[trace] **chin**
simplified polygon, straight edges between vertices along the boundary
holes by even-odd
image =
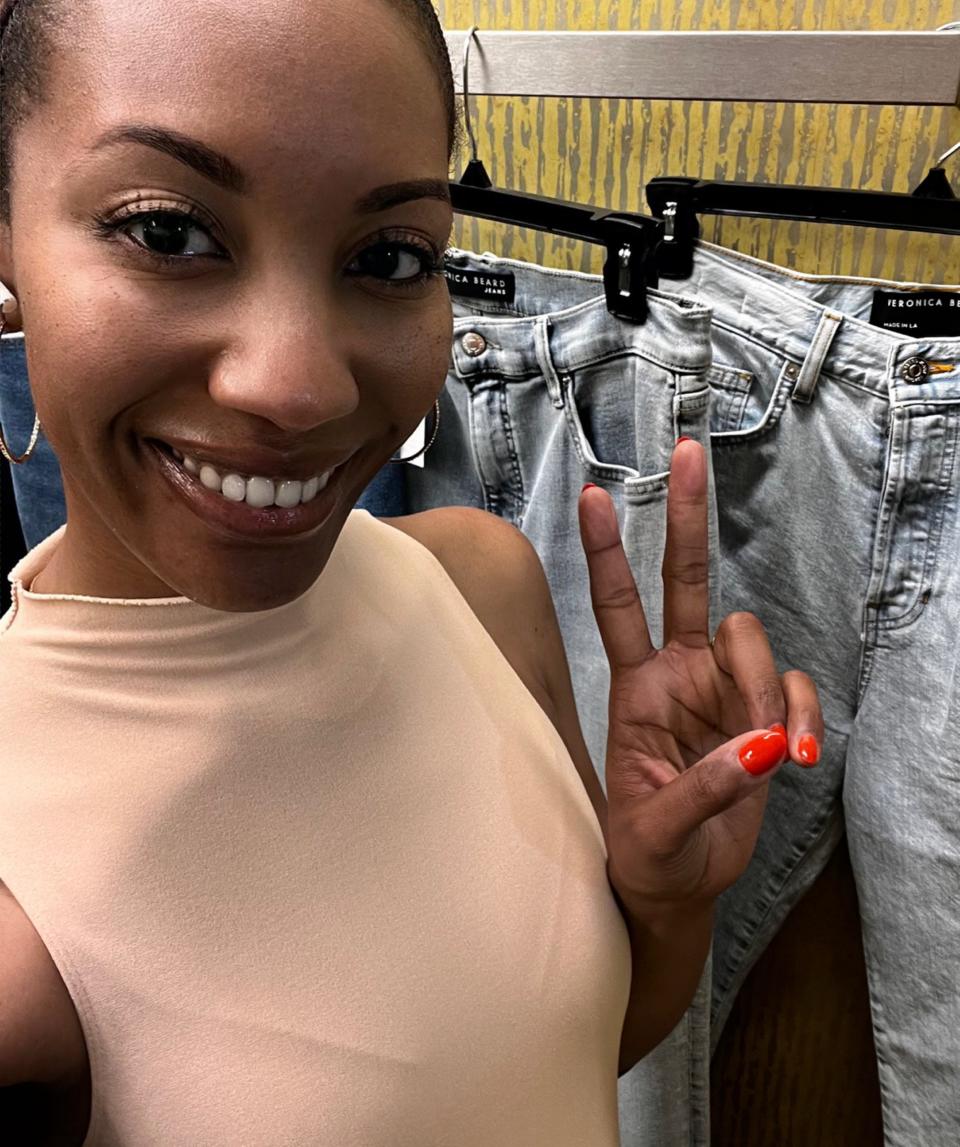
[[[195,560],[182,562],[167,571],[154,564],[154,574],[170,588],[163,596],[181,596],[208,608],[226,612],[249,613],[275,609],[293,602],[309,591],[323,573],[340,532],[338,527],[332,538],[314,539],[312,546],[256,549],[242,545],[218,552],[209,550],[201,561],[196,549],[192,552]],[[163,565],[168,567],[172,555],[167,551]]]
[[[319,571],[314,577],[300,578],[296,584],[285,577],[283,586],[275,584],[251,589],[236,585],[226,588],[222,586],[185,589],[176,592],[208,608],[225,612],[249,613],[275,609],[295,601],[310,589],[320,575]]]

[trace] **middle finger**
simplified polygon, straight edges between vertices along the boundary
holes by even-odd
[[[700,443],[689,440],[678,443],[674,451],[668,490],[666,544],[662,569],[663,594],[664,645],[675,639],[685,645],[704,646],[709,644],[708,529],[706,453]]]

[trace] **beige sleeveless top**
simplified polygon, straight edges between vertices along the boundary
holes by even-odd
[[[617,1050],[630,987],[630,940],[605,876],[605,845],[594,811],[563,741],[429,550],[361,509],[352,511],[323,573],[304,595],[284,606],[254,613],[219,612],[184,598],[133,600],[31,594],[26,588],[53,554],[66,525],[35,547],[10,574],[14,603],[0,620],[0,875],[40,933],[73,999],[86,1037],[92,1076],[92,1120],[84,1147],[613,1147],[617,1144]]]

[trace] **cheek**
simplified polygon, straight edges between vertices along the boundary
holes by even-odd
[[[162,364],[145,353],[151,343],[146,330],[139,342],[131,337],[117,337],[117,327],[107,325],[71,338],[61,324],[37,324],[45,336],[34,345],[27,339],[28,370],[34,399],[44,432],[64,469],[96,452],[115,448],[119,436],[130,430],[130,411],[144,408],[167,378],[188,377],[189,364],[175,361],[169,350]]]
[[[36,341],[26,338],[27,365],[32,395],[43,430],[61,464],[66,464],[79,453],[88,452],[105,431],[114,415],[127,404],[130,381],[121,364],[119,373],[114,349],[103,337],[69,338],[61,325],[38,322],[36,328],[44,331],[44,337]]]
[[[173,363],[172,345],[158,336],[158,319],[141,303],[125,297],[122,286],[107,286],[101,269],[100,277],[74,273],[68,278],[52,274],[43,290],[28,294],[25,347],[30,386],[43,429],[55,452],[65,460],[70,454],[96,446],[113,433],[117,417],[149,396],[163,377],[187,377],[182,362]]]
[[[449,296],[445,284],[440,284],[434,299],[418,310],[416,315],[396,315],[389,321],[382,321],[362,342],[355,374],[362,389],[369,385],[376,388],[377,396],[384,407],[403,419],[409,419],[410,408],[427,408],[443,387],[450,358],[453,322]]]
[[[177,403],[190,386],[184,381],[201,377],[208,365],[203,354],[171,336],[169,341],[157,337],[157,324],[121,305],[105,306],[94,312],[102,321],[88,322],[88,315],[68,321],[38,318],[34,329],[42,331],[42,337],[25,337],[31,388],[43,433],[60,464],[64,487],[83,483],[86,490],[100,490],[104,484],[114,491],[117,468],[126,466],[139,448],[134,439],[150,421],[150,413]]]

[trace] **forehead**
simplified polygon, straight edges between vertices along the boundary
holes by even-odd
[[[409,176],[411,159],[446,170],[447,114],[434,64],[403,6],[384,0],[186,0],[139,0],[135,3],[93,0],[81,7],[83,23],[54,64],[46,127],[56,133],[60,158],[77,158],[112,124],[132,120],[162,124],[204,140],[226,152],[252,173],[289,168],[355,171],[358,166],[397,169]]]

